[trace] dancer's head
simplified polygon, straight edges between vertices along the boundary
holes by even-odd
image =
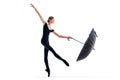
[[[48,23],[53,24],[54,22],[54,17],[52,16],[51,15],[48,19]]]

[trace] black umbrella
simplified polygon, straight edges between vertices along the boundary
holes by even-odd
[[[95,31],[94,32],[94,28],[93,28],[90,33],[88,38],[85,43],[83,43],[79,41],[74,38],[70,38],[76,41],[82,43],[80,44],[84,44],[84,45],[77,59],[77,61],[81,60],[85,58],[89,55],[92,50],[95,50],[94,47],[97,35]]]

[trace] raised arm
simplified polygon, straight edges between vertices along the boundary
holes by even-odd
[[[32,6],[30,7],[33,7],[36,12],[44,25],[46,22],[45,21],[39,12],[33,4],[29,4]]]

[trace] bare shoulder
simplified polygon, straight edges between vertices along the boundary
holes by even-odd
[[[45,22],[44,20],[43,25],[47,24],[46,20]]]
[[[44,26],[47,25],[47,22],[44,22],[43,24]]]

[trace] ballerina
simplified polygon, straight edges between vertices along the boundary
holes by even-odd
[[[64,62],[66,66],[69,66],[69,63],[64,59],[57,54],[54,49],[50,46],[49,41],[49,35],[51,32],[60,38],[64,38],[68,39],[72,38],[70,36],[66,36],[60,35],[56,32],[54,31],[56,30],[51,29],[51,24],[55,23],[54,22],[54,17],[52,16],[49,17],[47,22],[46,22],[36,8],[33,4],[31,4],[31,8],[32,6],[38,15],[43,24],[43,35],[41,41],[41,42],[44,47],[44,60],[46,67],[45,71],[48,73],[48,77],[50,77],[50,70],[48,62],[48,51],[51,51],[54,55],[55,57]]]

